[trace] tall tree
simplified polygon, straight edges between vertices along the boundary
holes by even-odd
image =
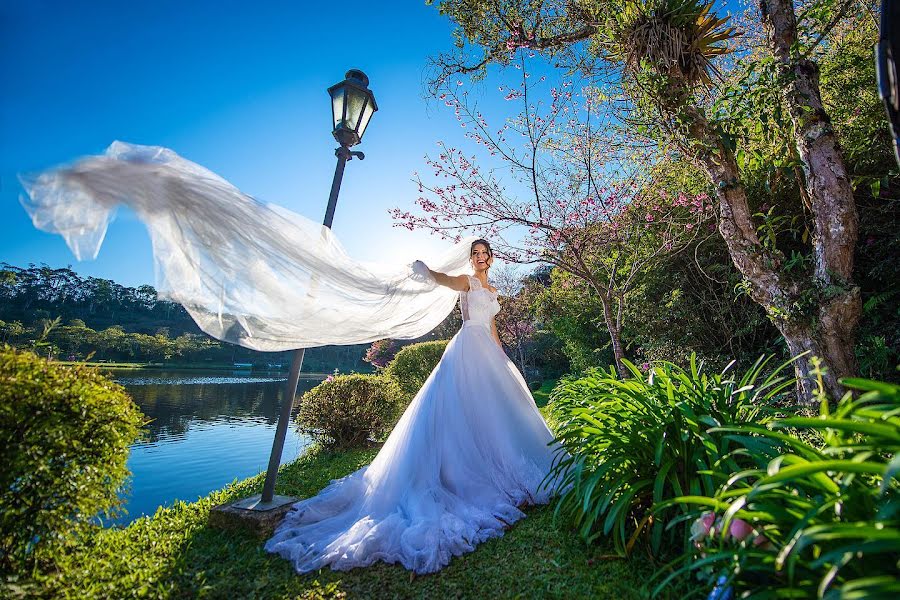
[[[439,4],[441,12],[457,23],[459,53],[438,58],[438,82],[453,73],[484,74],[491,63],[509,63],[510,52],[523,47],[543,52],[560,63],[614,67],[619,75],[611,80],[630,95],[637,109],[702,170],[714,187],[719,209],[719,228],[733,261],[746,280],[748,294],[764,308],[785,339],[791,354],[808,353],[795,363],[800,397],[811,399],[810,357],[821,356],[828,368],[824,383],[834,398],[843,393],[838,378],[855,373],[853,345],[861,308],[859,291],[852,281],[853,253],[857,236],[856,210],[842,153],[821,100],[816,66],[800,33],[791,0],[761,0],[759,18],[769,34],[769,56],[778,66],[777,84],[792,120],[794,144],[802,167],[801,188],[813,215],[813,235],[809,245],[815,268],[801,276],[786,271],[784,254],[760,242],[736,155],[737,140],[709,111],[708,92],[717,73],[714,60],[730,52],[729,42],[738,34],[725,19],[717,16],[708,0],[609,0],[543,1],[445,0]]]

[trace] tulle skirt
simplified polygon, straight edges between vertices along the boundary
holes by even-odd
[[[338,571],[367,566],[377,561],[399,564],[418,573],[434,572],[489,538],[502,536],[505,528],[525,516],[520,505],[547,503],[553,486],[540,486],[552,465],[557,447],[519,371],[493,340],[488,325],[468,321],[448,344],[442,359],[416,395],[372,463],[343,478],[333,481],[317,496],[295,503],[264,548],[291,561],[299,574],[328,566]]]

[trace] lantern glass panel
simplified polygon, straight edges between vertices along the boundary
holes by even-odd
[[[359,125],[357,129],[359,137],[362,138],[369,121],[374,113],[373,107],[373,103],[370,99],[369,101],[367,101],[363,110],[363,114],[360,121]]]
[[[333,117],[333,126],[336,130],[340,126],[343,119],[344,101],[344,87],[337,87],[339,88],[331,90]]]
[[[353,130],[357,130],[362,112],[367,98],[366,92],[351,86],[347,86],[347,105],[345,126]]]

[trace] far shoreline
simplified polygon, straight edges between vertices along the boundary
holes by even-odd
[[[244,365],[236,366],[232,364],[167,363],[106,362],[100,361],[83,361],[55,360],[53,361],[66,366],[85,366],[95,368],[122,370],[199,370],[250,373],[269,373],[288,374],[289,370],[285,368],[255,368]],[[324,379],[333,373],[301,371],[300,377],[319,377]]]

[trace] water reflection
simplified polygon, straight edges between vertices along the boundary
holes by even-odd
[[[171,504],[176,499],[192,501],[222,487],[235,479],[242,479],[266,470],[280,407],[280,398],[284,385],[284,374],[210,373],[163,371],[142,372],[128,371],[113,372],[112,377],[122,384],[149,420],[146,438],[132,446],[128,461],[132,475],[121,492],[128,514],[113,522],[124,525],[145,514],[153,514],[158,507]],[[311,442],[292,425],[286,437],[282,462],[290,462]],[[297,393],[311,389],[320,379],[301,379]]]

